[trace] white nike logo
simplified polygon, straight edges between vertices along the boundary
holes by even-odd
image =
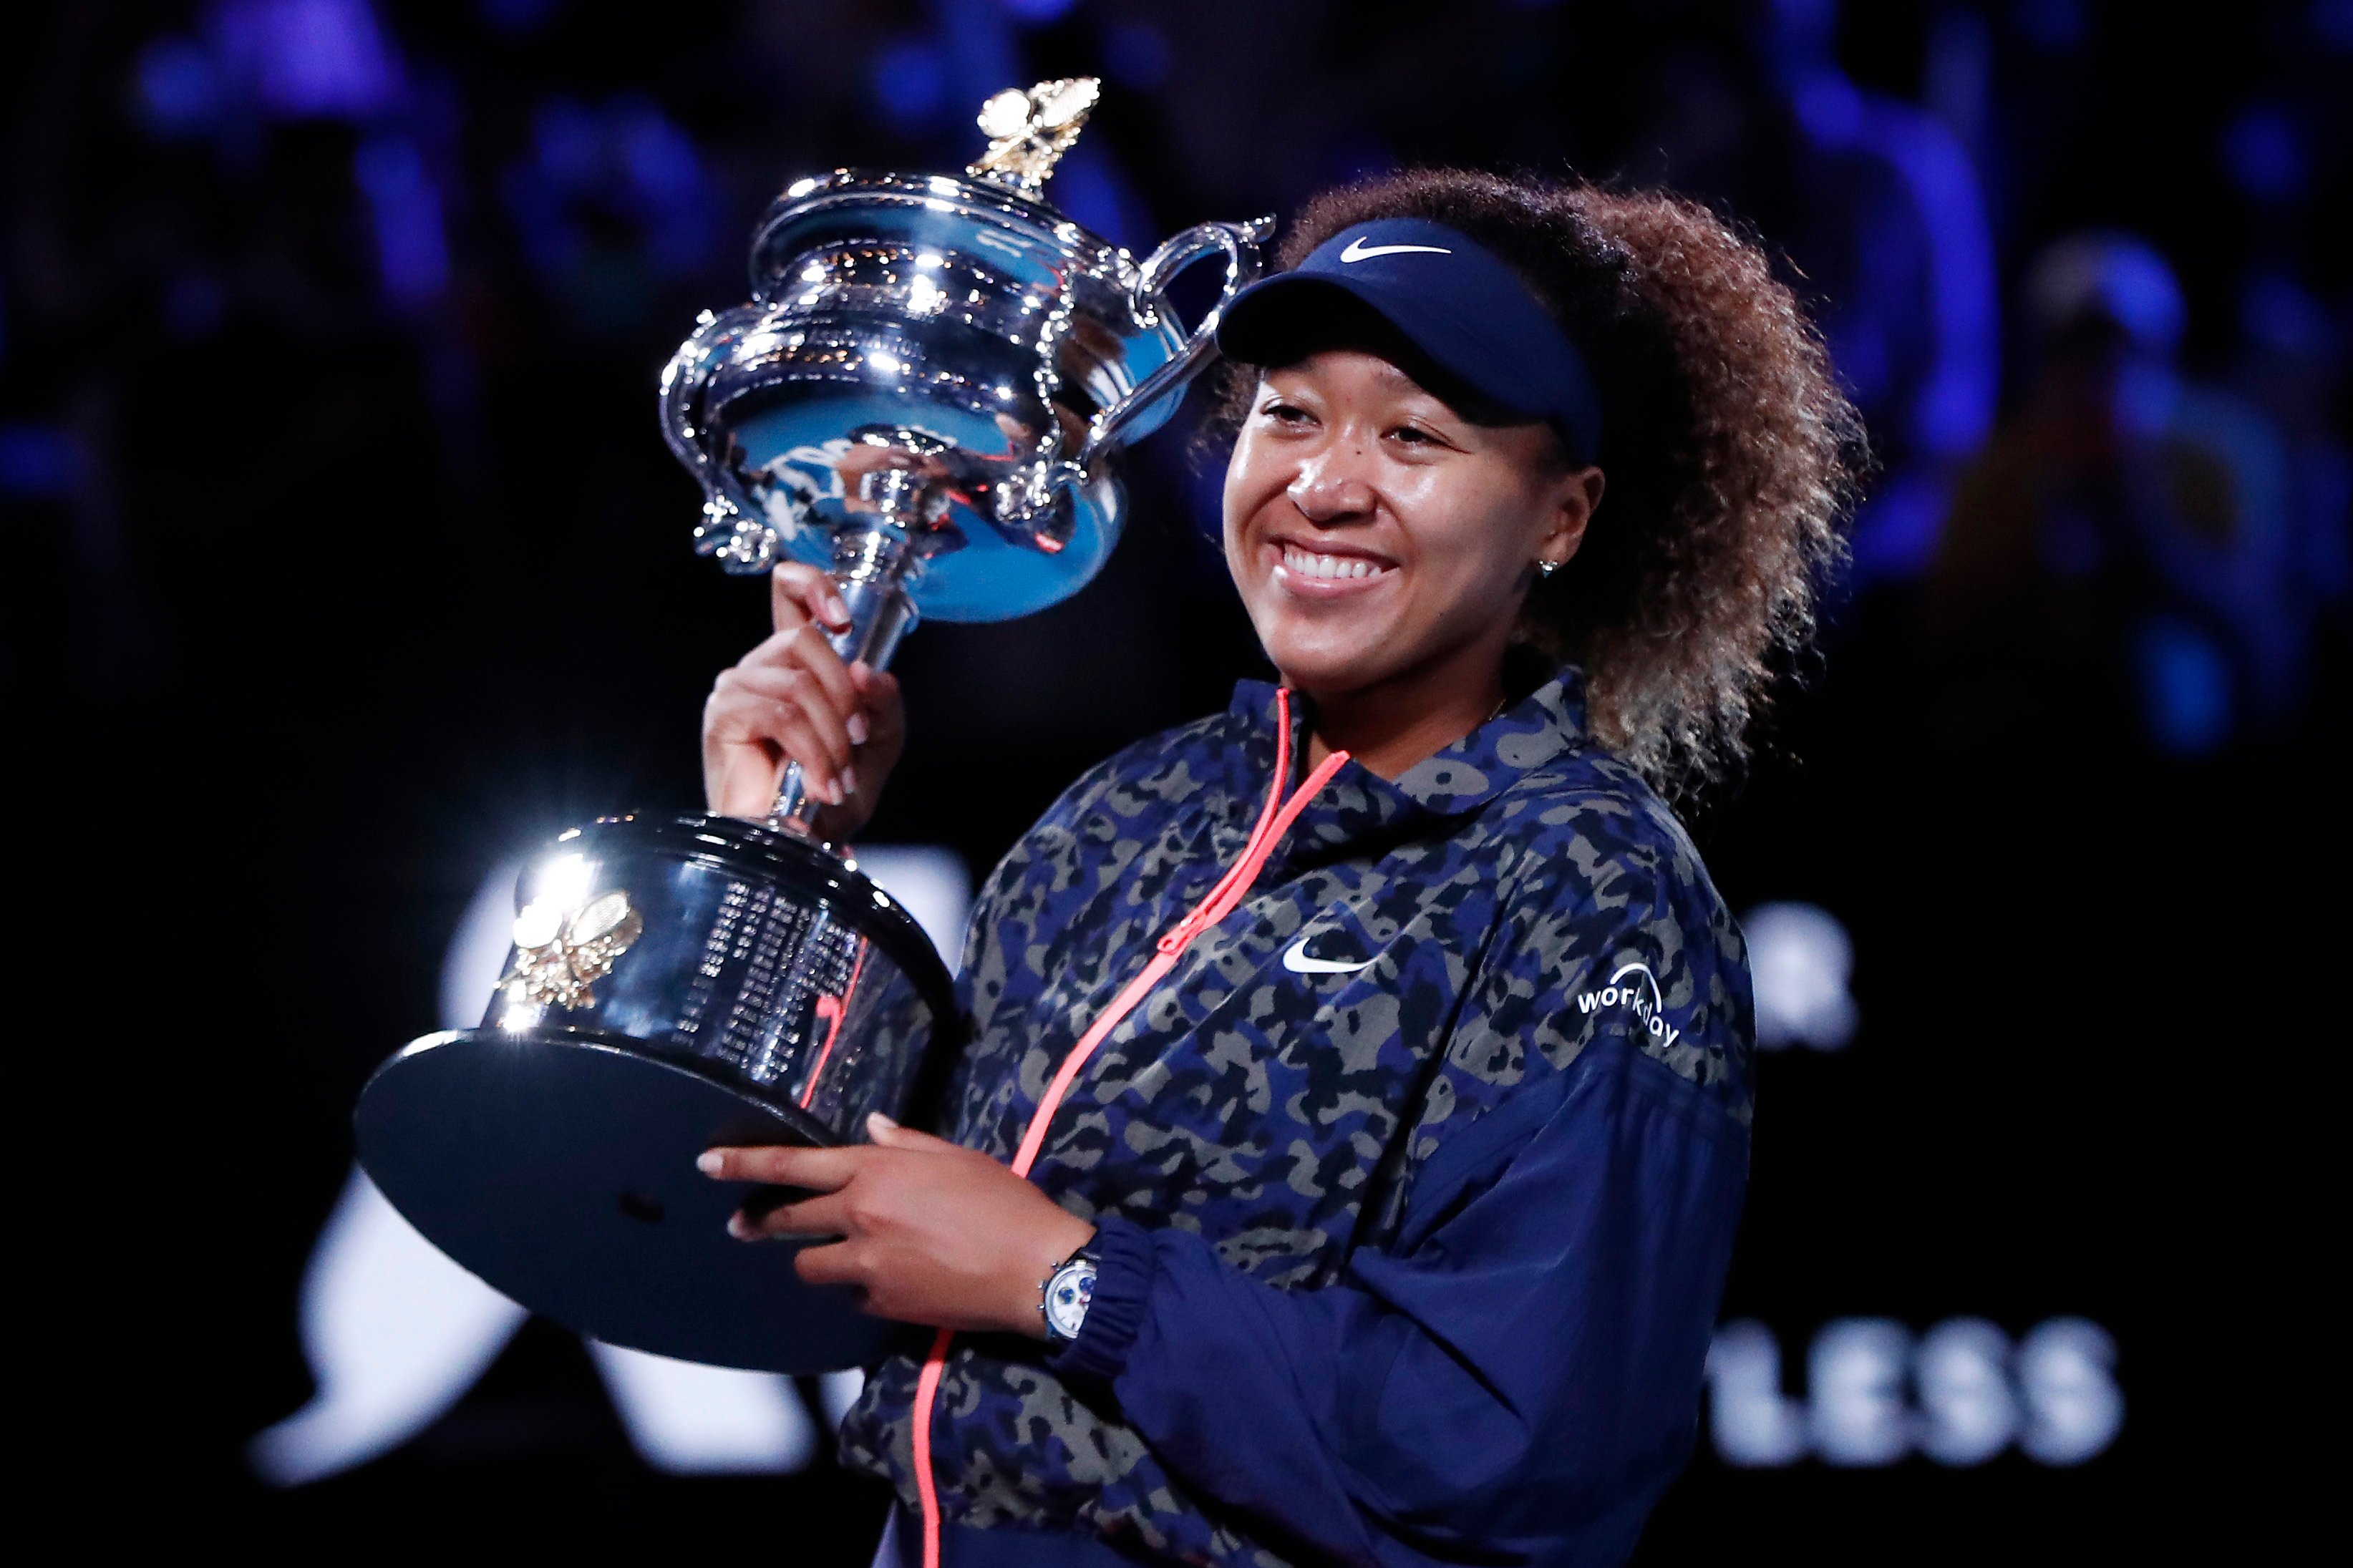
[[[1345,962],[1321,959],[1309,956],[1305,951],[1310,938],[1304,936],[1283,952],[1282,961],[1285,969],[1301,973],[1332,973],[1354,972],[1368,967],[1377,960],[1377,956],[1361,961]]]
[[[1440,254],[1452,254],[1447,247],[1406,244],[1366,246],[1364,237],[1359,236],[1345,247],[1338,258],[1343,264],[1353,263],[1381,256],[1411,252]]]

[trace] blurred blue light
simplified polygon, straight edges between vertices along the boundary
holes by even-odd
[[[1768,0],[1763,9],[1768,14],[1773,26],[1785,42],[1793,42],[1804,47],[1827,49],[1834,43],[1840,6],[1839,0]]]
[[[2340,51],[2353,51],[2353,0],[2315,0],[2310,8],[2310,24],[2315,34],[2325,45]]]
[[[696,152],[690,139],[652,104],[641,100],[615,106],[614,127],[622,165],[631,184],[658,202],[668,203],[691,196],[701,184],[702,174]]]
[[[82,459],[79,446],[63,427],[48,424],[16,423],[0,425],[0,495],[25,500],[60,499],[70,494],[81,478]]]
[[[198,133],[209,127],[223,108],[224,86],[213,58],[199,44],[188,38],[164,38],[148,46],[135,67],[139,96],[146,123],[160,135],[179,136]]]
[[[1799,121],[1810,136],[1829,145],[1842,144],[1855,138],[1862,128],[1864,114],[1862,96],[1849,79],[1836,71],[1810,72],[1795,91],[1793,106]]]
[[[1115,244],[1141,253],[1153,243],[1151,214],[1121,170],[1104,150],[1106,142],[1082,141],[1057,164],[1054,179],[1054,200],[1060,210],[1086,228]]]
[[[478,0],[478,7],[486,23],[495,29],[505,32],[517,33],[533,30],[546,22],[559,7],[562,0]]]
[[[2227,741],[2232,726],[2232,677],[2226,657],[2215,638],[2195,625],[2173,616],[2151,618],[2142,628],[2137,649],[2145,716],[2151,741],[2162,751],[2180,757],[2210,753]]]
[[[945,106],[948,95],[948,66],[937,46],[923,40],[906,40],[888,47],[877,56],[871,68],[871,86],[883,110],[890,119],[907,128],[920,128],[935,122]]]
[[[2327,308],[2293,277],[2265,270],[2250,277],[2242,287],[2241,300],[2242,329],[2253,347],[2283,357],[2327,358],[2335,353],[2337,330]]]
[[[597,107],[558,97],[543,103],[533,116],[533,156],[507,171],[502,191],[533,267],[552,275],[570,270],[590,249],[581,214],[590,209],[628,221],[639,232],[642,258],[669,276],[691,275],[705,266],[716,245],[717,198],[692,139],[651,100],[627,93]]]
[[[2284,202],[2294,200],[2304,192],[2306,173],[2304,151],[2296,128],[2282,108],[2265,105],[2248,108],[2224,131],[2222,145],[2223,162],[2234,183],[2248,195],[2261,201]]]
[[[691,274],[704,263],[714,247],[715,207],[697,150],[690,137],[649,100],[627,98],[614,101],[607,112],[615,158],[629,193],[629,205],[647,226],[649,256],[658,269],[674,277]]]
[[[361,144],[354,155],[355,176],[372,200],[379,202],[409,199],[427,181],[421,157],[414,143],[404,137],[375,136]]]
[[[396,106],[406,91],[400,66],[367,0],[220,0],[212,12],[211,29],[220,57],[249,85],[257,101],[268,111],[287,118],[364,118]]]
[[[2013,25],[2029,44],[2043,53],[2055,54],[2070,53],[2085,43],[2090,29],[2087,10],[2080,0],[2018,0],[2011,12]]]
[[[1934,563],[1951,501],[1950,484],[1931,469],[1915,467],[1899,470],[1878,482],[1857,509],[1851,544],[1850,573],[1857,586],[1883,581],[1914,579],[1927,572]]]
[[[533,145],[540,169],[559,186],[582,189],[595,184],[601,162],[601,133],[593,112],[572,100],[557,97],[542,105],[533,119]]]
[[[381,284],[388,300],[412,310],[431,303],[447,286],[449,257],[442,220],[440,195],[415,143],[403,136],[377,135],[363,142],[354,155],[354,174],[371,206],[377,243]]]
[[[1018,23],[1033,26],[1051,23],[1064,17],[1073,7],[1074,0],[998,0],[1004,11]]]
[[[1957,458],[1976,449],[1990,432],[1998,396],[1999,304],[1986,208],[1971,154],[1947,125],[1911,106],[1857,88],[1841,71],[1825,67],[1796,71],[1787,85],[1792,110],[1810,140],[1820,148],[1880,162],[1899,178],[1910,197],[1915,223],[1889,220],[1886,207],[1856,206],[1851,224],[1855,265],[1862,287],[1829,317],[1826,327],[1840,374],[1874,418],[1902,417],[1922,455]],[[1934,352],[1915,388],[1905,390],[1911,372],[1894,351],[1916,333],[1919,300],[1873,288],[1874,282],[1907,279],[1923,268]],[[1881,518],[1897,528],[1884,554],[1857,552],[1858,583],[1875,569],[1934,546],[1934,528],[1924,535],[1914,510]],[[1878,411],[1899,394],[1910,404]]]
[[[578,237],[564,214],[562,193],[531,163],[519,163],[509,170],[501,183],[502,193],[526,257],[533,267],[543,273],[556,273],[568,265],[578,248]]]
[[[1108,30],[1103,45],[1105,71],[1120,85],[1139,91],[1154,91],[1166,83],[1173,64],[1172,50],[1163,30],[1145,21],[1118,24]]]
[[[226,312],[226,300],[219,285],[213,279],[196,273],[175,279],[166,289],[163,303],[163,316],[165,327],[176,339],[192,340],[207,336],[218,327]]]
[[[2126,233],[2092,231],[2068,237],[2049,247],[2030,267],[2022,291],[2035,330],[2049,337],[2088,317],[2103,317],[2116,323],[2143,351],[2169,355],[2186,329],[2186,303],[2170,266],[2148,242]]]

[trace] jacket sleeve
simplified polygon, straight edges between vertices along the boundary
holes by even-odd
[[[1718,1099],[1645,1050],[1646,1018],[1608,1007],[1566,1068],[1530,1079],[1440,1143],[1418,1174],[1397,1251],[1360,1250],[1332,1287],[1292,1292],[1260,1283],[1224,1261],[1200,1235],[1110,1218],[1099,1234],[1100,1274],[1085,1330],[1055,1358],[1056,1370],[1106,1380],[1124,1415],[1176,1475],[1240,1514],[1254,1535],[1310,1560],[1359,1563],[1618,1561],[1687,1454],[1695,1430],[1700,1379],[1745,1184],[1748,1132]]]

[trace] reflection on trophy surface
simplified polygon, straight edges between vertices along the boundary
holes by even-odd
[[[848,1142],[871,1110],[916,1117],[956,1047],[956,1011],[946,969],[908,913],[804,826],[805,783],[792,766],[764,825],[711,816],[620,816],[570,830],[523,876],[507,973],[482,1027],[425,1036],[379,1068],[356,1112],[362,1163],[393,1203],[438,1246],[509,1296],[601,1340],[685,1359],[797,1373],[854,1365],[875,1354],[890,1327],[794,1275],[792,1247],[734,1245],[724,1224],[744,1195],[698,1175],[694,1156],[713,1143]],[[990,148],[962,176],[838,172],[791,184],[754,231],[750,302],[702,317],[661,378],[663,433],[706,494],[695,543],[733,574],[761,574],[789,558],[831,573],[851,614],[836,650],[880,668],[917,619],[996,621],[1046,608],[1083,588],[1106,560],[1124,521],[1114,453],[1166,421],[1208,356],[1221,306],[1255,276],[1267,224],[1200,224],[1139,261],[1079,227],[1037,196],[1095,101],[1097,83],[1081,78],[994,95],[979,117]],[[1226,262],[1220,301],[1187,333],[1163,300],[1176,275],[1211,255]]]

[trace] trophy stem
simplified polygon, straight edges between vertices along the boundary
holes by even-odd
[[[904,469],[888,469],[865,476],[860,489],[874,507],[872,527],[836,533],[831,574],[850,614],[850,627],[828,638],[845,664],[863,660],[874,669],[885,668],[901,637],[918,619],[906,584],[921,561],[907,526],[943,505],[946,498]],[[807,786],[799,763],[786,766],[765,825],[779,831],[802,832],[807,820]]]

